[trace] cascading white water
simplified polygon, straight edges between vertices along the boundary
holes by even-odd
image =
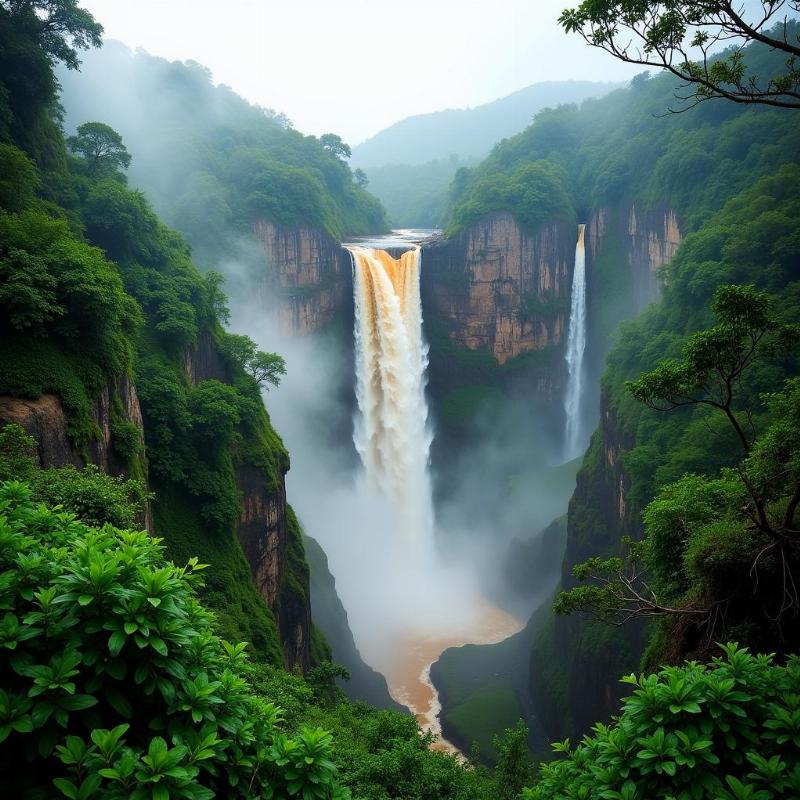
[[[584,235],[585,225],[581,224],[578,228],[578,237],[576,245],[566,355],[568,379],[564,405],[566,418],[565,439],[565,460],[570,460],[580,455],[581,442],[581,408],[583,361],[586,339],[586,296]]]
[[[392,504],[399,518],[402,536],[415,554],[432,553],[433,533],[432,496],[428,465],[431,441],[425,392],[428,351],[423,337],[420,292],[421,248],[415,247],[396,259],[383,250],[355,246],[350,248],[353,260],[355,312],[356,383],[357,411],[354,441],[369,480]]]

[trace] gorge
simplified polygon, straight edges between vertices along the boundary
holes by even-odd
[[[171,61],[101,39],[93,15],[69,0],[0,0],[0,651],[0,794],[24,798],[285,798],[291,800],[544,800],[567,797],[787,800],[799,795],[800,511],[800,129],[787,109],[709,100],[667,115],[676,99],[671,75],[640,73],[628,82],[534,85],[535,119],[513,118],[490,150],[491,130],[453,130],[441,141],[423,142],[428,125],[475,126],[508,104],[413,117],[358,150],[336,133],[300,131],[284,114],[247,100],[195,61]],[[776,49],[754,42],[731,62],[769,76],[787,69]],[[353,52],[324,60],[308,46],[296,52],[323,84]],[[387,165],[381,187],[358,165],[369,149],[409,163]],[[289,63],[281,73],[252,73],[258,92],[293,80]],[[359,75],[383,76],[388,62],[359,55]],[[366,109],[346,102],[325,112],[348,123]],[[368,103],[401,102],[388,81]],[[394,214],[430,227],[392,231]],[[560,27],[580,26],[581,9],[564,13]],[[448,151],[473,139],[484,154]],[[470,48],[477,71],[491,50]],[[793,21],[782,26],[784,42],[800,33]],[[551,96],[581,101],[542,108]],[[454,42],[442,35],[432,58]]]

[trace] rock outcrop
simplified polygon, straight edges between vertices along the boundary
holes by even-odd
[[[116,453],[113,444],[113,422],[118,420],[134,424],[139,430],[143,441],[143,419],[136,387],[127,376],[121,376],[107,383],[92,401],[92,418],[97,436],[81,447],[76,447],[69,439],[67,418],[59,398],[53,394],[45,394],[34,400],[0,395],[0,424],[17,423],[37,441],[37,461],[42,468],[59,467],[71,465],[81,468],[90,463],[97,465],[103,472],[116,476],[128,476],[131,465]],[[148,502],[141,524],[148,530],[152,530],[152,512]],[[144,457],[140,457],[140,472],[147,482],[147,465]]]
[[[36,439],[38,463],[42,468],[59,467],[71,464],[81,468],[91,462],[107,473],[113,475],[125,475],[129,466],[113,451],[112,424],[116,413],[123,420],[134,424],[143,432],[142,414],[135,386],[127,377],[122,376],[104,386],[92,402],[92,419],[98,435],[81,448],[76,447],[69,441],[67,418],[59,398],[52,394],[45,394],[35,400],[0,395],[0,425],[15,422]]]
[[[427,305],[436,315],[436,323],[441,326],[452,344],[466,349],[488,351],[500,365],[521,354],[560,344],[564,336],[568,317],[571,273],[574,259],[575,233],[572,225],[556,222],[543,225],[533,234],[525,232],[510,213],[498,212],[486,216],[449,239],[425,248],[423,256],[423,291],[430,295]]]
[[[331,322],[338,312],[352,304],[351,266],[349,254],[328,233],[309,227],[284,228],[262,219],[253,224],[253,231],[265,257],[265,275],[258,288],[262,301],[276,307],[281,331],[287,334],[307,334],[318,330]]]

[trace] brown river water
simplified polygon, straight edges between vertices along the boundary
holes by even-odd
[[[430,668],[447,648],[469,644],[490,644],[499,642],[518,632],[524,625],[505,611],[484,602],[478,609],[473,623],[455,630],[437,632],[426,629],[410,631],[404,636],[398,637],[398,644],[394,651],[371,659],[372,665],[386,676],[390,694],[398,702],[408,707],[416,716],[423,730],[431,731],[439,737],[433,748],[459,754],[458,749],[443,737],[440,722],[438,717],[441,707],[437,693],[430,679]]]

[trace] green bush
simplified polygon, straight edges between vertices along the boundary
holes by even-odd
[[[694,663],[664,669],[656,674],[622,679],[637,688],[624,701],[621,716],[608,726],[600,724],[572,751],[568,740],[553,747],[566,758],[542,765],[538,784],[524,792],[525,800],[549,800],[553,798],[602,798],[606,800],[651,800],[658,797],[679,800],[767,800],[800,796],[800,658],[793,655],[785,666],[776,665],[770,655],[753,655],[731,643],[724,647],[724,656],[713,660],[710,666]]]
[[[330,735],[320,729],[302,728],[293,736],[281,732],[281,711],[253,694],[245,678],[245,644],[231,645],[212,634],[212,616],[195,599],[200,567],[193,558],[185,568],[164,562],[162,544],[143,532],[87,527],[69,513],[52,511],[31,501],[31,488],[17,481],[0,484],[0,607],[7,609],[0,625],[0,645],[8,654],[0,664],[0,766],[9,797],[53,797],[52,785],[68,798],[124,798],[161,800],[248,797],[322,799],[348,796],[336,782]]]
[[[91,464],[80,470],[72,465],[41,470],[36,463],[36,441],[17,424],[9,424],[0,428],[0,480],[20,480],[30,484],[33,500],[60,507],[74,514],[85,524],[102,526],[107,523],[123,528],[137,528],[141,526],[147,501],[151,498],[140,480],[109,476]]]
[[[120,419],[112,419],[111,426],[111,441],[113,449],[118,456],[125,461],[129,461],[139,454],[143,448],[142,433],[141,429],[134,423],[129,420],[118,418]]]

